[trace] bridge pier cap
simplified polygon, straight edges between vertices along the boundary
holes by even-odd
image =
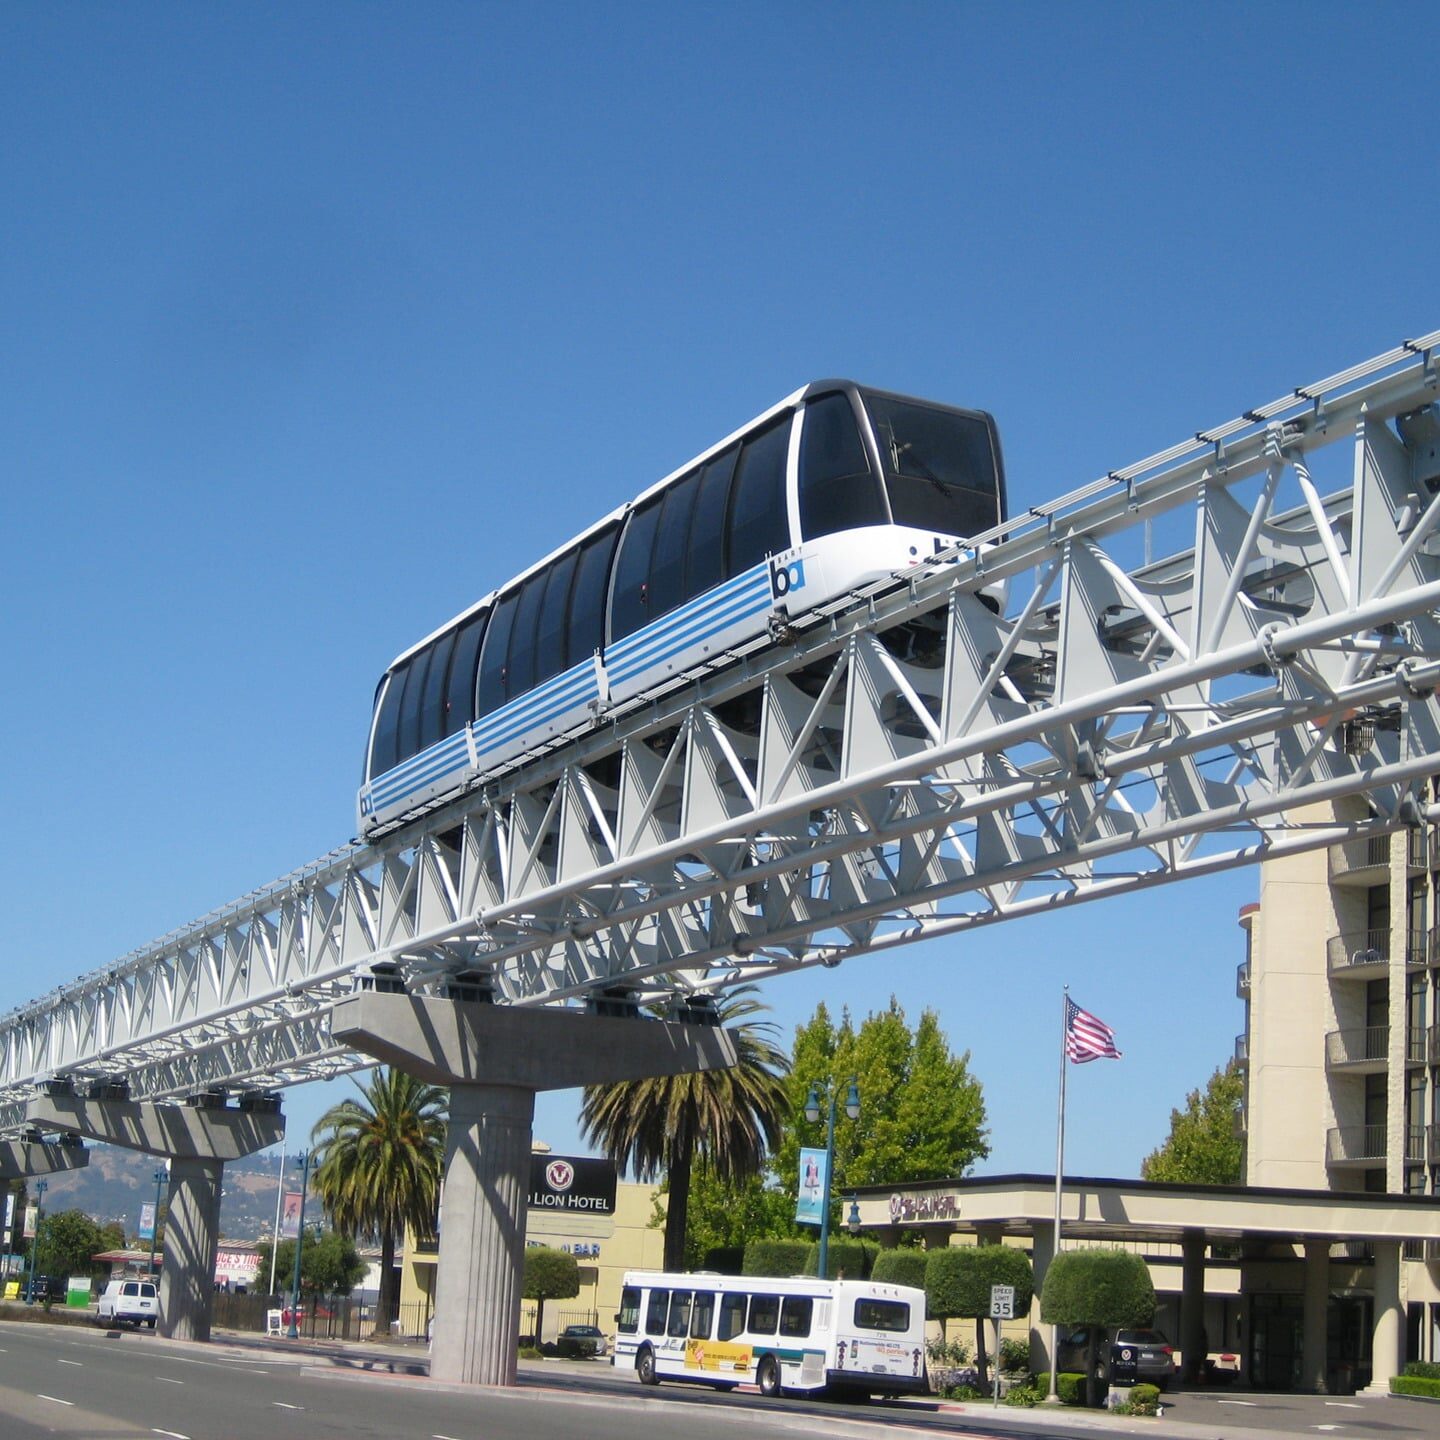
[[[26,1123],[44,1130],[56,1130],[163,1158],[226,1161],[238,1159],[279,1143],[285,1134],[284,1115],[239,1109],[52,1094],[33,1097],[26,1105]]]
[[[337,1003],[332,1014],[331,1038],[426,1082],[444,1086],[471,1084],[537,1091],[572,1088],[729,1067],[736,1063],[735,1043],[730,1033],[718,1027],[642,1018],[603,1016],[557,1008],[517,1007],[365,991]]]
[[[0,1183],[16,1179],[45,1176],[88,1167],[90,1155],[81,1143],[54,1143],[30,1139],[0,1141]]]

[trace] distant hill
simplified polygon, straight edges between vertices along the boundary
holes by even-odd
[[[155,1199],[157,1170],[164,1170],[164,1162],[147,1155],[98,1144],[89,1146],[90,1162],[86,1168],[49,1177],[44,1201],[46,1213],[77,1208],[103,1223],[115,1220],[124,1226],[128,1238],[138,1233],[141,1204]],[[275,1150],[225,1164],[220,1225],[222,1238],[252,1240],[268,1237],[274,1228],[279,1179],[279,1153]],[[292,1158],[286,1168],[283,1189],[299,1191],[302,1171]],[[306,1216],[320,1217],[312,1194]],[[165,1199],[165,1185],[161,1185],[161,1200]]]

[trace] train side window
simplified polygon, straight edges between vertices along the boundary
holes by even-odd
[[[708,462],[703,470],[691,520],[686,560],[685,598],[689,599],[717,585],[726,578],[724,534],[729,495],[738,449],[732,448]]]
[[[421,705],[418,749],[424,750],[441,738],[443,731],[445,697],[448,679],[448,669],[454,646],[456,632],[452,630],[441,637],[433,648]]]
[[[576,577],[572,590],[567,633],[567,665],[573,665],[591,657],[604,644],[605,599],[618,530],[617,525],[588,539],[581,548]]]
[[[573,548],[551,565],[537,628],[534,683],[538,684],[558,673],[566,666],[566,628],[572,582],[575,574],[579,551]]]
[[[848,394],[838,393],[822,397],[807,404],[803,413],[798,476],[799,508],[802,535],[808,539],[849,529],[889,522],[882,490],[871,467]]]
[[[464,728],[473,717],[475,689],[479,651],[485,628],[486,612],[482,611],[473,616],[460,628],[456,639],[448,677],[442,733],[448,737]]]
[[[513,699],[527,692],[535,684],[536,638],[537,623],[547,582],[552,566],[529,577],[522,587],[510,638],[506,680],[506,699]]]
[[[611,594],[609,639],[612,643],[640,629],[649,618],[647,589],[653,542],[659,515],[661,496],[632,511],[621,539]]]
[[[421,703],[434,647],[417,653],[410,662],[410,672],[401,706],[397,753],[398,760],[402,762],[417,753],[419,748]]]
[[[789,546],[785,477],[791,418],[789,414],[746,441],[742,447],[731,492],[727,531],[729,576],[740,574],[762,561],[767,554],[780,552]]]
[[[391,673],[380,701],[380,712],[377,718],[369,771],[370,778],[374,778],[393,768],[397,763],[398,722],[409,666],[408,661],[400,665]]]
[[[744,1332],[747,1301],[748,1297],[744,1294],[726,1293],[721,1299],[719,1321],[716,1338],[722,1341],[730,1340]]]
[[[648,618],[655,619],[675,608],[686,598],[685,565],[692,514],[700,475],[695,471],[674,483],[665,494],[652,549],[647,598]]]
[[[518,601],[518,590],[512,590],[496,604],[487,627],[481,654],[476,693],[476,716],[480,717],[490,713],[504,703],[507,659],[515,608]]]

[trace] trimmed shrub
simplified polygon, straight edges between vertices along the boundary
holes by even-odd
[[[1440,1399],[1440,1378],[1435,1379],[1408,1374],[1393,1378],[1389,1381],[1391,1394],[1418,1396]]]
[[[1008,1406],[1016,1408],[1033,1408],[1046,1398],[1046,1392],[1038,1391],[1030,1385],[1012,1387],[1002,1397],[1002,1403]]]
[[[875,1247],[862,1241],[846,1237],[830,1237],[828,1241],[827,1266],[830,1272],[828,1278],[837,1278],[862,1279],[868,1277],[870,1261],[877,1252]],[[817,1241],[809,1244],[805,1260],[803,1274],[818,1275],[819,1246]]]
[[[925,1288],[930,1315],[943,1321],[953,1318],[974,1318],[976,1322],[976,1349],[982,1387],[986,1379],[985,1326],[989,1313],[991,1289],[995,1284],[1014,1287],[1015,1314],[1024,1315],[1030,1308],[1034,1276],[1028,1256],[1018,1249],[1001,1245],[973,1246],[954,1246],[928,1251]]]
[[[998,1360],[1000,1371],[1007,1374],[1022,1374],[1029,1372],[1029,1362],[1030,1348],[1027,1342],[1020,1339],[1001,1337]]]
[[[1073,1406],[1083,1406],[1086,1402],[1086,1378],[1083,1374],[1071,1372],[1061,1372],[1057,1377],[1057,1396],[1062,1403]]]
[[[810,1245],[802,1240],[757,1239],[750,1242],[745,1247],[741,1274],[749,1275],[785,1277],[804,1273]]]
[[[893,1248],[881,1250],[874,1260],[870,1277],[873,1281],[924,1289],[927,1258],[927,1252],[916,1248]]]
[[[1140,1383],[1132,1387],[1129,1403],[1129,1413],[1139,1415],[1154,1415],[1158,1413],[1160,1394],[1159,1387],[1146,1383]]]
[[[1440,1362],[1410,1361],[1405,1365],[1404,1375],[1410,1377],[1440,1380]]]
[[[1156,1306],[1155,1292],[1144,1260],[1129,1252],[1112,1249],[1091,1249],[1065,1252],[1053,1259],[1046,1271],[1042,1296],[1042,1321],[1048,1325],[1091,1327],[1090,1353],[1086,1357],[1086,1371],[1095,1370],[1099,1331],[1130,1326],[1147,1326],[1152,1323]],[[1092,1373],[1088,1382],[1088,1401],[1093,1405],[1097,1400],[1097,1387]]]

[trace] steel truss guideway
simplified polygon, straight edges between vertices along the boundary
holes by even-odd
[[[163,1099],[219,1087],[274,1088],[374,1063],[331,1038],[331,1008],[357,988],[399,989],[517,1006],[590,1004],[603,1011],[662,1001],[677,1018],[704,1015],[709,997],[737,983],[1429,820],[1428,778],[1440,768],[1440,375],[1435,332],[1035,509],[927,564],[793,620],[786,629],[664,686],[368,845],[350,845],[0,1019],[0,1132],[23,1129],[25,1101],[40,1078],[127,1079],[134,1098]],[[1351,797],[1352,821],[1307,807]]]

